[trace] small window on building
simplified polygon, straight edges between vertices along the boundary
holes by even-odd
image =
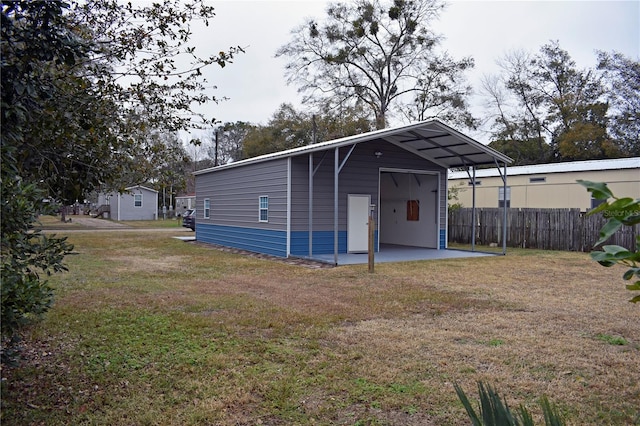
[[[481,181],[476,179],[475,182],[475,184],[476,186],[481,185]],[[471,180],[468,181],[468,186],[473,186],[473,181]]]
[[[134,194],[134,207],[142,207],[142,194]]]
[[[210,217],[210,199],[204,199],[204,203],[203,216],[204,219],[209,219]]]
[[[506,188],[506,196],[505,198],[504,187],[499,187],[498,202],[498,207],[502,208],[503,207],[505,206],[505,201],[506,203],[506,207],[510,209],[511,189],[508,185]]]
[[[541,183],[546,182],[546,177],[531,177],[529,180],[530,183]]]
[[[259,199],[259,222],[268,222],[268,216],[269,200],[268,196],[260,196]]]

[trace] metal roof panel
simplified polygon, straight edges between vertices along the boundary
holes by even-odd
[[[509,167],[509,176],[572,172],[581,171],[593,171],[606,170],[629,169],[640,169],[640,157],[635,157],[631,158],[627,158],[580,161],[542,164],[522,166],[515,166]],[[498,170],[493,169],[476,170],[476,178],[499,176]],[[457,179],[468,178],[467,171],[451,171],[449,174],[449,179]]]
[[[432,119],[421,122],[393,128],[383,129],[314,144],[260,156],[194,172],[195,175],[266,161],[311,153],[376,140],[382,139],[401,147],[437,164],[447,168],[484,165],[500,162],[509,164],[513,161],[505,155],[455,130],[437,119]]]

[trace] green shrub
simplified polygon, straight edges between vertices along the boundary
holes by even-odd
[[[73,246],[67,243],[66,239],[44,234],[34,226],[39,212],[47,210],[47,204],[43,202],[43,193],[31,184],[25,184],[19,179],[3,179],[1,183],[2,209],[2,232],[0,244],[1,316],[1,331],[3,340],[14,338],[20,326],[46,312],[52,304],[53,292],[47,281],[40,276],[66,270],[63,262],[64,256],[71,252]]]

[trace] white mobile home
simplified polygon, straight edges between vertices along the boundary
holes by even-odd
[[[196,240],[284,257],[313,257],[320,254],[333,254],[337,264],[338,253],[367,252],[367,226],[370,209],[377,225],[375,236],[375,249],[385,244],[445,249],[447,240],[447,174],[450,167],[496,165],[506,168],[509,158],[456,131],[438,120],[430,120],[421,123],[381,130],[261,156],[196,172]]]
[[[586,180],[606,183],[616,196],[636,198],[640,196],[640,157],[567,162],[509,167],[509,184],[504,198],[503,181],[495,169],[477,170],[475,175],[476,191],[476,207],[489,208],[501,207],[504,199],[509,208],[578,208],[585,211],[594,207],[598,203],[585,188],[578,184],[576,180]],[[472,207],[472,183],[466,171],[449,172],[449,188],[458,187],[458,201],[465,207]]]

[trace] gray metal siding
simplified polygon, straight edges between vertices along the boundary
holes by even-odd
[[[139,188],[130,188],[128,192],[122,194],[112,193],[104,197],[103,199],[109,198],[110,212],[110,218],[118,221],[131,220],[157,220],[157,212],[158,196],[157,192],[141,187]],[[134,207],[134,194],[142,194],[142,207]]]
[[[228,226],[233,226],[277,230],[286,229],[287,217],[287,158],[240,167],[220,170],[196,176],[196,223],[204,223]],[[259,196],[269,196],[269,222],[259,222]],[[210,201],[210,219],[204,219],[204,201],[207,197]]]
[[[346,229],[348,194],[371,194],[373,204],[378,202],[378,181],[380,168],[391,168],[436,171],[440,172],[440,226],[442,230],[446,225],[446,169],[382,140],[357,145],[339,175],[339,229]],[[325,231],[333,229],[334,152],[332,148],[327,154],[321,164],[322,153],[314,153],[314,168],[320,165],[314,177],[313,224],[314,231]],[[308,230],[308,185],[309,165],[308,154],[292,158],[292,231]],[[349,151],[347,146],[340,149],[340,163]],[[377,159],[375,155],[376,150],[382,152],[382,156]]]

